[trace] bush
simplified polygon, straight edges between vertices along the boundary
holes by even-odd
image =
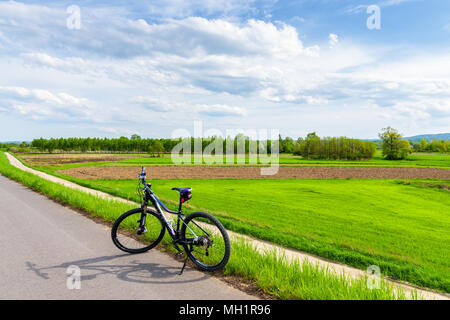
[[[450,140],[442,140],[434,139],[430,142],[424,139],[421,139],[420,142],[413,143],[413,150],[416,152],[439,152],[443,153],[450,152]]]
[[[32,153],[37,151],[35,150],[31,149],[27,147],[22,147],[15,145],[14,146],[10,146],[6,148],[7,151],[13,153]]]
[[[376,148],[375,144],[371,142],[343,137],[326,137],[321,139],[314,133],[309,133],[306,138],[297,140],[294,149],[294,154],[300,155],[307,159],[338,160],[363,160],[370,159],[374,156]]]

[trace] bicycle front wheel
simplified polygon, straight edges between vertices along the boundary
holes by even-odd
[[[165,227],[158,214],[154,211],[147,209],[147,213],[145,216],[145,223],[142,229],[140,226],[140,222],[144,215],[142,209],[138,208],[129,211],[121,215],[114,223],[111,232],[111,236],[114,244],[121,250],[130,253],[143,253],[153,248],[163,239],[165,231]]]
[[[209,214],[204,212],[194,212],[187,217],[181,227],[181,238],[183,242],[183,246],[189,258],[200,268],[207,271],[214,271],[224,267],[228,261],[230,256],[230,243],[228,235],[224,227],[216,218]]]

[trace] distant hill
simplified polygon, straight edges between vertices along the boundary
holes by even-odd
[[[439,140],[450,140],[450,133],[443,133],[439,134],[428,134],[418,135],[410,137],[404,137],[404,139],[414,142],[418,142],[422,139],[429,141],[436,139]]]
[[[439,134],[428,134],[418,135],[409,137],[405,137],[402,139],[408,140],[412,142],[418,142],[422,139],[424,139],[428,141],[429,142],[432,140],[436,139],[439,140],[450,140],[450,133],[443,133]],[[362,140],[374,142],[381,141],[380,139],[362,139]]]

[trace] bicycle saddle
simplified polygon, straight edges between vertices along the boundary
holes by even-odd
[[[191,187],[183,188],[179,188],[175,187],[171,189],[174,190],[175,190],[179,192],[180,194],[191,191],[192,189]]]

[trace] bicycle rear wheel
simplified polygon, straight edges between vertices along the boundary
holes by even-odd
[[[144,228],[140,228],[140,221],[143,216],[142,209],[136,208],[122,214],[114,223],[111,232],[112,242],[121,250],[130,253],[143,253],[153,248],[163,239],[165,231],[165,227],[159,216],[155,211],[147,209],[147,213],[145,217],[145,223]]]
[[[209,214],[204,212],[194,212],[187,217],[181,227],[181,238],[183,242],[183,246],[189,258],[200,268],[207,271],[214,271],[224,267],[228,261],[231,253],[229,237],[224,227],[216,218]]]

